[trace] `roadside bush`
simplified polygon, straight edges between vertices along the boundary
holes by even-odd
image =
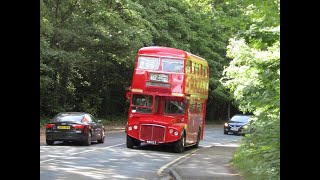
[[[50,121],[50,118],[47,118],[44,117],[40,118],[40,128],[44,126],[44,125]]]
[[[275,180],[280,179],[280,125],[279,127],[280,120],[279,116],[269,117],[261,115],[252,125],[252,127],[254,130],[251,134],[247,134],[242,140],[241,146],[237,149],[234,155],[232,162],[235,167],[249,180],[255,180],[259,179],[266,180]]]

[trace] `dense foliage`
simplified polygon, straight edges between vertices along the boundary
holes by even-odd
[[[233,161],[236,167],[246,175],[246,179],[280,179],[280,24],[279,19],[280,15],[280,11],[279,1],[260,1],[253,4],[253,0],[246,0],[242,5],[243,16],[247,19],[250,25],[247,30],[230,39],[227,52],[228,57],[233,58],[229,65],[224,72],[224,77],[221,79],[225,86],[229,88],[233,94],[234,98],[239,105],[240,110],[253,113],[255,116],[255,120],[251,127],[252,133],[248,135],[244,138],[240,147],[235,154]]]
[[[237,24],[235,20],[240,12],[237,8],[231,8],[223,1],[197,0],[98,0],[40,0],[40,112],[40,116],[50,117],[60,111],[86,111],[101,117],[117,115],[125,116],[128,105],[125,98],[125,88],[130,86],[135,57],[139,48],[146,46],[164,46],[182,49],[207,59],[210,66],[210,91],[207,112],[207,120],[226,120],[230,99],[229,94],[219,81],[224,67],[228,64],[231,59],[226,57],[226,48],[229,38],[240,29],[244,28],[243,24]],[[236,111],[236,108],[231,106],[231,110]]]

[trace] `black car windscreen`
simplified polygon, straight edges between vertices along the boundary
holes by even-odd
[[[250,117],[251,116],[233,116],[230,121],[235,122],[248,122]]]

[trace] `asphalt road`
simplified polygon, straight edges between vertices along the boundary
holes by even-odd
[[[91,146],[81,146],[74,144],[57,143],[51,147],[44,144],[40,144],[40,180],[49,180],[53,179],[58,180],[75,179],[79,180],[102,179],[133,179],[145,180],[170,179],[169,175],[166,173],[165,169],[170,166],[179,159],[191,153],[196,149],[192,148],[188,148],[185,152],[180,154],[171,152],[168,147],[150,146],[145,146],[135,149],[128,149],[125,144],[126,140],[126,134],[122,131],[117,131],[113,132],[107,132],[105,142],[104,144],[93,143]],[[200,143],[199,148],[208,147],[238,140],[242,137],[241,136],[229,135],[224,135],[222,126],[205,126],[205,137]]]

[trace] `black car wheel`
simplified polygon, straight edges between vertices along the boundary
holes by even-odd
[[[83,143],[83,145],[88,146],[90,146],[91,145],[91,141],[92,137],[91,132],[89,132],[87,138]]]
[[[54,141],[52,140],[46,140],[46,144],[49,145],[53,145],[54,143]]]
[[[105,131],[103,129],[101,132],[101,139],[98,140],[98,143],[104,143],[105,137]]]
[[[227,133],[229,132],[224,130],[224,134],[229,134]]]

